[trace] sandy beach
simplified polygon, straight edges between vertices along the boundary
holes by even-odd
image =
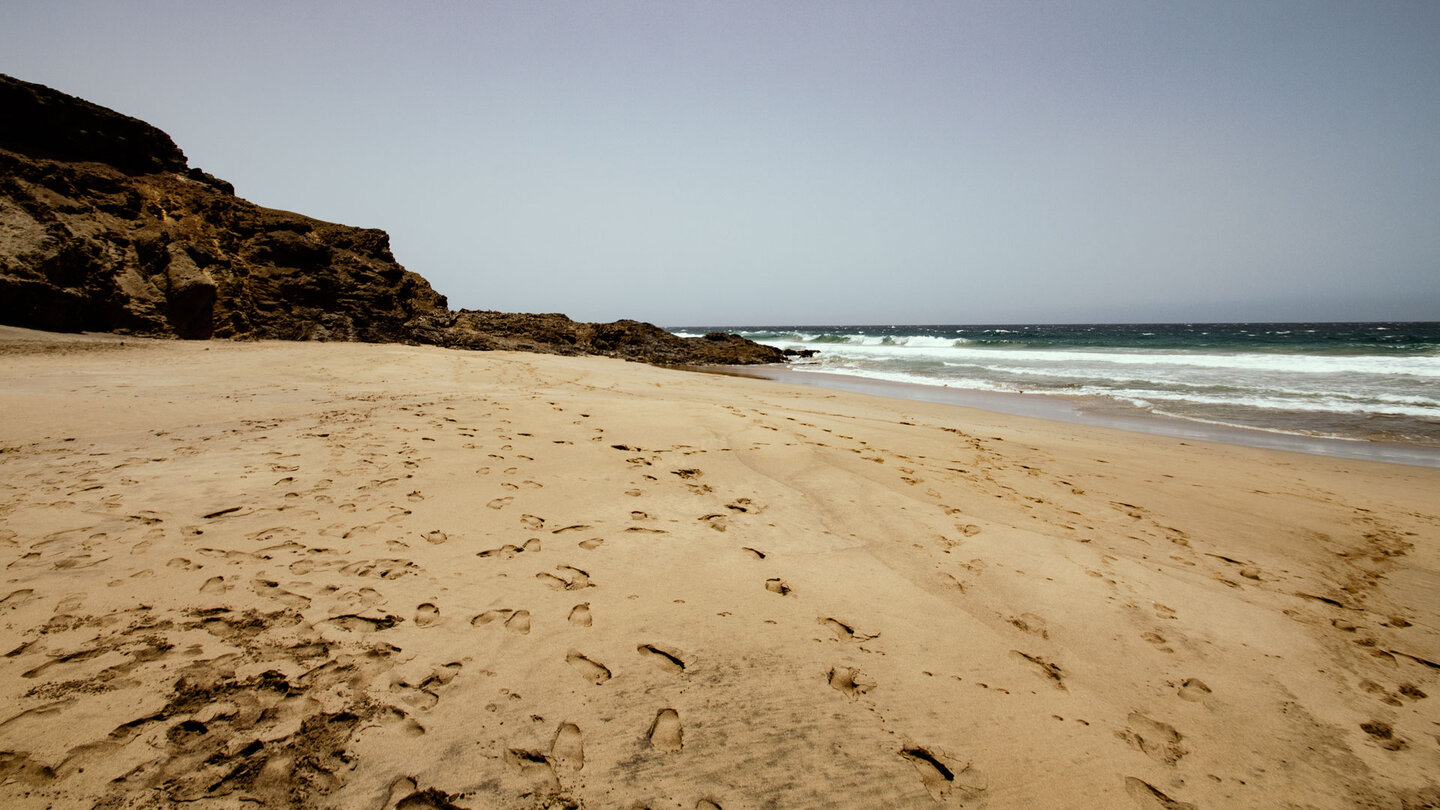
[[[663,808],[1405,808],[1440,806],[1440,470],[1224,445],[602,359],[368,344],[181,342],[47,334],[0,327],[0,804],[6,807]]]

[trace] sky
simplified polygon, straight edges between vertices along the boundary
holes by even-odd
[[[390,232],[395,257],[449,297],[452,308],[565,313],[579,320],[634,318],[666,325],[1440,320],[1440,2],[1242,0],[1238,2],[966,2],[772,2],[201,2],[36,0],[0,4],[0,73],[41,83],[144,120],[169,133],[191,160],[258,204]]]

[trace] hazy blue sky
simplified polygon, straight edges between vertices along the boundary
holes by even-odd
[[[389,231],[396,256],[462,308],[563,312],[587,321],[632,317],[667,324],[1440,319],[1440,3],[1434,2],[820,2],[151,2],[39,0],[0,5],[0,72],[54,87],[151,122],[170,133],[191,159],[257,203]]]

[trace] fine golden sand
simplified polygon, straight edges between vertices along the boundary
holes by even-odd
[[[673,808],[1020,808],[1427,807],[1440,798],[1440,470],[1330,459],[1178,440],[597,359],[353,344],[187,343],[0,331],[0,807]]]

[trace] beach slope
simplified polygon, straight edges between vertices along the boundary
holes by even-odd
[[[1440,471],[1217,445],[591,358],[362,344],[179,342],[45,334],[5,327],[0,335],[0,803],[7,807],[703,808],[910,807],[1422,807],[1440,803]]]

